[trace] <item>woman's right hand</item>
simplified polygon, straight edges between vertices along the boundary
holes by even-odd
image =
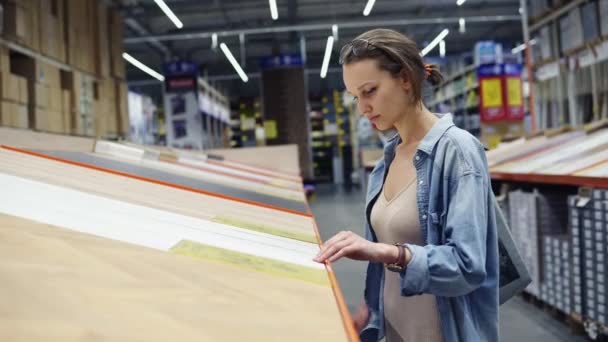
[[[363,328],[368,324],[370,318],[369,311],[368,307],[364,299],[361,304],[359,306],[357,310],[353,315],[353,320],[355,328],[358,334],[359,333],[360,333]]]

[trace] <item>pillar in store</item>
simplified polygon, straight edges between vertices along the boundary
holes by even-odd
[[[304,178],[309,179],[313,178],[312,165],[309,122],[307,108],[307,93],[304,67],[301,55],[289,55],[275,56],[262,59],[262,67],[261,88],[263,116],[266,127],[272,127],[271,131],[267,129],[266,140],[267,145],[297,144],[299,148],[300,169]]]

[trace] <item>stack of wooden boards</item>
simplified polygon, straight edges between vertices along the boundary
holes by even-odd
[[[500,145],[495,149],[487,153],[489,167],[494,176],[509,174],[523,174],[549,176],[608,177],[608,129],[600,125],[596,128],[584,130],[565,130],[557,135],[553,133],[538,135],[529,139],[523,138]]]
[[[127,87],[125,79],[125,66],[123,58],[123,18],[117,10],[109,8],[104,0],[0,0],[3,11],[2,45],[0,49],[0,125],[14,127],[35,129],[40,131],[91,136],[123,136],[129,132],[129,123],[127,103]]]
[[[320,238],[298,176],[198,154],[0,128],[0,279],[6,299],[0,305],[0,340],[33,340],[66,341],[86,339],[111,340],[226,340],[350,341],[358,340],[332,270],[311,260],[319,250]]]

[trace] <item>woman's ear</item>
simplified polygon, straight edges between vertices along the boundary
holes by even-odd
[[[401,88],[407,93],[410,93],[412,89],[412,86],[410,81],[405,72],[404,70],[403,72],[402,70],[400,80],[399,78]]]

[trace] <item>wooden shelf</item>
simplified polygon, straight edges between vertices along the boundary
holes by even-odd
[[[502,173],[492,172],[491,175],[492,180],[505,181],[548,184],[578,186],[585,186],[599,188],[604,188],[608,189],[608,178],[604,177],[589,177],[565,175],[526,174],[508,173]]]

